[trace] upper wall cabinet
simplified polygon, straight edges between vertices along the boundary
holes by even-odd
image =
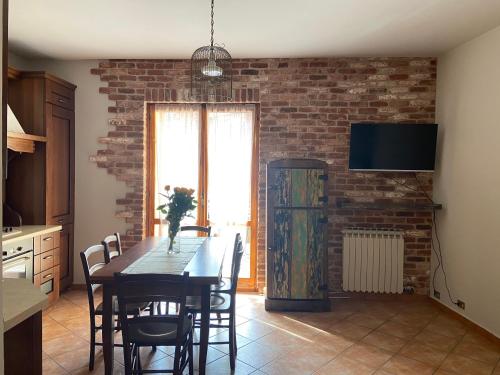
[[[35,142],[34,153],[19,153],[9,149],[6,186],[6,203],[21,216],[23,224],[63,224],[63,236],[66,240],[59,256],[66,262],[61,267],[61,289],[71,285],[73,276],[72,272],[73,248],[74,199],[75,157],[75,85],[44,72],[20,72],[15,75],[9,75],[8,90],[8,103],[24,131],[29,134],[44,137],[45,142]],[[64,237],[64,233],[72,234]]]
[[[34,154],[10,155],[7,173],[7,183],[6,202],[21,215],[24,224],[66,224],[73,223],[74,211],[74,144],[75,140],[74,107],[74,94],[76,86],[44,72],[22,72],[14,79],[10,79],[8,86],[8,103],[26,133],[46,137],[46,143],[36,143]]]

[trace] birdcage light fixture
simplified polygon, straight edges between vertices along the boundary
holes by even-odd
[[[224,102],[232,100],[232,59],[230,54],[225,48],[214,43],[214,0],[211,0],[211,26],[210,45],[201,47],[195,50],[191,59],[191,97],[193,100],[207,102]]]

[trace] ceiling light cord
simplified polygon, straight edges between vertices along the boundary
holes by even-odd
[[[214,44],[214,0],[211,0],[211,47],[213,50]]]

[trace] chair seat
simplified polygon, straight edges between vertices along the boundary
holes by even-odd
[[[141,311],[147,308],[150,304],[148,303],[142,303],[138,304],[133,304],[127,305],[127,315],[139,315],[140,311]],[[116,297],[113,297],[113,314],[118,316],[119,312],[118,301]],[[102,315],[103,313],[103,306],[102,302],[97,305],[96,310],[96,315]]]
[[[231,298],[231,294],[216,293],[212,293],[211,297],[210,308],[210,312],[225,312],[229,310],[230,306]],[[186,308],[191,312],[197,313],[201,312],[201,297],[196,296],[188,296],[186,300]]]
[[[175,345],[177,330],[177,323],[161,322],[159,317],[159,321],[151,322],[143,322],[135,324],[131,323],[128,328],[129,338],[130,342],[141,346],[162,345],[166,346]],[[185,318],[184,321],[183,333],[185,337],[192,331],[192,320]]]
[[[222,278],[219,283],[220,284],[214,285],[211,287],[212,291],[217,292],[229,292],[231,289],[232,281],[231,283],[231,278]]]

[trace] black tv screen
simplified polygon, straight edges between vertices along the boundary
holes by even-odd
[[[351,125],[351,130],[349,164],[349,169],[364,171],[372,170],[385,171],[434,171],[437,131],[437,124],[387,124],[359,123]]]

